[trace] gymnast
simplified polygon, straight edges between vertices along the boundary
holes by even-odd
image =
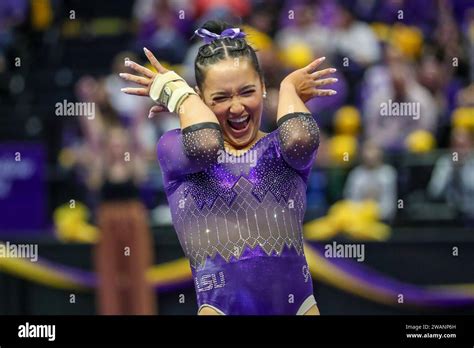
[[[277,115],[277,129],[269,134],[259,130],[266,93],[264,80],[255,51],[247,42],[243,31],[224,22],[208,21],[194,33],[205,40],[195,60],[195,74],[197,86],[193,89],[177,74],[164,68],[149,50],[144,49],[147,58],[156,69],[156,73],[132,61],[124,62],[141,76],[122,73],[121,77],[143,87],[122,89],[123,93],[151,97],[157,104],[150,110],[155,113],[167,109],[178,114],[181,127],[167,132],[158,140],[157,155],[162,171],[166,194],[171,209],[173,224],[184,252],[189,259],[194,281],[200,315],[319,315],[311,278],[303,249],[302,223],[306,207],[306,186],[319,144],[319,127],[304,103],[314,97],[334,95],[337,91],[319,88],[338,81],[326,76],[337,71],[332,68],[317,70],[325,57],[317,59],[304,68],[296,70],[283,79],[280,85]],[[239,157],[254,151],[256,161],[221,161],[229,156]]]

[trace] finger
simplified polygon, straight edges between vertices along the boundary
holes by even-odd
[[[310,73],[314,72],[317,67],[327,58],[323,57],[322,57],[315,60],[305,67],[306,71],[309,73]]]
[[[319,79],[313,82],[315,87],[323,86],[337,82],[339,80],[336,78],[328,78],[324,79]]]
[[[156,105],[151,108],[149,112],[148,118],[152,118],[156,116],[160,113],[166,111],[166,108],[163,106]]]
[[[125,62],[125,66],[129,67],[145,76],[149,77],[150,78],[154,78],[155,74],[150,70],[130,60],[126,60]]]
[[[317,71],[311,74],[311,76],[315,79],[319,78],[326,75],[333,73],[337,71],[335,68],[329,68],[325,69],[322,70],[318,71]]]
[[[157,113],[162,112],[167,109],[163,106],[159,105],[155,105],[150,108],[150,113]]]
[[[148,86],[150,83],[150,79],[143,77],[138,76],[126,73],[120,73],[119,76],[125,80],[133,82],[144,86]]]
[[[315,89],[315,96],[331,96],[337,94],[337,91],[330,89]]]
[[[126,87],[128,88],[122,88],[121,91],[127,94],[141,96],[148,96],[148,94],[147,89],[143,88],[132,88]]]
[[[163,67],[156,58],[151,51],[144,47],[144,50],[145,54],[152,65],[153,66],[154,66],[159,73],[166,73],[168,70]]]

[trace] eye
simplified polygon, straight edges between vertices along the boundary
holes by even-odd
[[[256,91],[254,90],[247,90],[243,92],[242,95],[245,96],[250,96]]]
[[[225,100],[229,98],[225,96],[220,96],[218,97],[213,98],[214,103],[215,102],[219,102],[217,103],[225,101]]]

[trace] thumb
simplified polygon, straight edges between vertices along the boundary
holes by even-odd
[[[150,108],[148,118],[152,118],[156,116],[160,113],[166,111],[166,107],[159,105],[155,105]]]

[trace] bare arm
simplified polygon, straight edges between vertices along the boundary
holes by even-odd
[[[223,149],[223,139],[218,120],[209,107],[196,95],[189,93],[176,110],[180,120],[181,134],[170,133],[162,137],[158,143],[158,160],[167,177],[174,177],[188,173],[201,171],[217,161],[219,151]],[[146,56],[159,73],[156,73],[134,62],[128,61],[125,64],[144,76],[123,73],[119,75],[126,80],[134,82],[143,87],[137,88],[123,88],[122,92],[133,95],[149,97],[151,88],[155,79],[168,72],[159,62],[149,50],[144,49]],[[150,109],[150,115],[164,109],[160,104]],[[184,81],[179,82],[185,85]]]
[[[132,61],[126,61],[124,64],[144,76],[140,76],[124,73],[119,75],[126,80],[137,83],[143,87],[137,88],[125,88],[121,90],[125,93],[135,95],[148,97],[150,92],[151,85],[156,76],[168,72],[168,70],[163,67],[152,53],[148,50],[144,49],[146,55],[151,64],[157,69],[158,73],[156,73]],[[209,122],[218,123],[217,118],[207,105],[196,95],[189,95],[179,109],[178,113],[180,120],[181,129],[200,123]]]
[[[318,87],[333,83],[338,80],[334,78],[320,78],[336,71],[336,69],[330,68],[318,71],[315,69],[326,59],[323,57],[318,59],[317,59],[304,68],[297,70],[290,74],[281,82],[280,87],[279,100],[277,116],[277,121],[288,113],[299,112],[309,113],[309,111],[305,105],[306,102],[315,97],[320,96],[328,96],[336,94],[336,91],[329,89],[319,89]]]
[[[319,79],[321,77],[330,73],[335,72],[335,69],[327,69],[319,71],[314,71],[325,58],[321,58],[316,60],[304,68],[297,70],[286,77],[281,83],[277,116],[278,131],[281,151],[287,163],[294,168],[298,170],[309,170],[314,160],[316,151],[319,145],[319,128],[313,116],[305,105],[305,102],[316,96],[321,96],[334,95],[336,91],[319,89],[317,87],[332,83],[338,80],[334,78]]]
[[[290,113],[298,112],[311,113],[308,109],[305,104],[297,94],[295,86],[291,84],[282,82],[280,86],[278,107],[277,112],[277,122],[284,116]]]

